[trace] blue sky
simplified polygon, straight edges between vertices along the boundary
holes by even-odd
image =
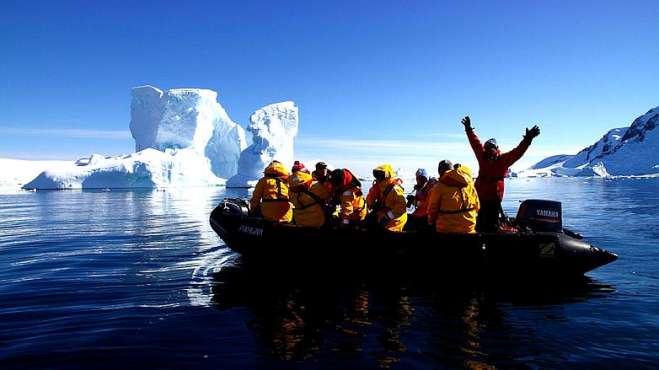
[[[219,100],[234,120],[246,125],[250,113],[263,105],[293,99],[301,109],[300,135],[296,144],[298,156],[305,160],[325,159],[337,165],[368,166],[387,161],[401,168],[431,166],[443,157],[474,164],[458,120],[465,114],[471,115],[478,133],[484,138],[497,137],[504,150],[517,144],[525,127],[538,123],[543,132],[518,168],[554,153],[573,152],[593,142],[611,128],[629,125],[632,119],[659,104],[659,1],[492,1],[450,2],[432,1],[276,1],[205,2],[201,1],[3,1],[0,24],[0,157],[39,159],[53,158],[72,159],[91,153],[118,154],[134,150],[128,130],[131,87],[150,83],[161,88],[200,87],[219,91]]]

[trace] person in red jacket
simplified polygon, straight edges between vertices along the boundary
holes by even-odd
[[[462,120],[470,144],[473,150],[479,165],[479,173],[475,185],[481,203],[481,207],[478,215],[477,226],[478,231],[492,232],[498,230],[500,216],[503,212],[501,205],[504,194],[504,179],[507,175],[509,168],[524,155],[534,138],[540,134],[540,130],[537,125],[527,129],[523,139],[517,147],[507,153],[501,153],[495,139],[488,139],[483,146],[471,125],[470,117],[466,116]]]

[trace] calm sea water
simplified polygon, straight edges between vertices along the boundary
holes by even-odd
[[[260,368],[489,368],[549,368],[566,367],[651,368],[659,366],[659,180],[537,179],[508,181],[506,209],[513,213],[519,199],[544,198],[564,201],[564,222],[594,244],[620,254],[620,260],[589,273],[586,280],[566,286],[544,281],[535,288],[481,284],[462,286],[452,281],[416,281],[395,277],[346,279],[338,266],[334,283],[317,284],[306,278],[281,280],[274,276],[252,278],[208,225],[208,214],[224,196],[247,196],[247,192],[218,189],[89,192],[85,191],[44,192],[0,195],[0,368],[82,368],[216,368],[237,369]]]

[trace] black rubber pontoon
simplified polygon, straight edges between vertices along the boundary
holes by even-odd
[[[616,260],[617,255],[584,242],[578,234],[563,231],[561,219],[560,202],[532,200],[522,202],[516,223],[521,231],[506,233],[442,234],[431,231],[413,231],[398,233],[360,229],[345,229],[330,227],[312,228],[269,222],[257,217],[248,216],[247,202],[240,199],[224,199],[210,214],[210,225],[231,249],[241,254],[244,258],[265,261],[285,260],[289,263],[309,265],[320,264],[331,264],[337,267],[356,261],[372,263],[378,263],[384,260],[422,266],[428,266],[439,271],[453,271],[478,270],[503,275],[553,274],[558,276],[579,275]]]

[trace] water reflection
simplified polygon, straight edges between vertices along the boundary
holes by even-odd
[[[523,198],[551,198],[563,200],[566,223],[594,243],[621,254],[621,260],[589,273],[600,280],[615,283],[615,288],[590,279],[574,282],[537,281],[500,284],[484,277],[430,275],[433,261],[413,272],[391,268],[346,270],[344,260],[339,268],[311,271],[273,266],[264,270],[232,265],[237,255],[225,247],[209,226],[208,215],[223,197],[248,197],[247,189],[170,189],[166,191],[78,191],[25,193],[0,197],[0,317],[0,368],[72,368],[116,367],[128,363],[141,368],[407,368],[541,368],[578,367],[657,368],[659,286],[657,235],[658,180],[614,181],[567,179],[509,181],[506,198],[511,209]]]
[[[338,355],[351,363],[362,362],[367,367],[389,368],[400,363],[437,362],[450,366],[480,369],[519,366],[517,354],[528,350],[523,345],[538,340],[528,324],[521,328],[516,321],[507,317],[513,307],[534,308],[543,312],[545,323],[564,320],[565,303],[576,302],[608,296],[615,288],[586,277],[568,281],[538,281],[528,284],[497,282],[479,276],[458,283],[449,277],[440,278],[415,271],[379,272],[365,267],[363,271],[337,272],[314,270],[282,271],[276,267],[252,266],[240,261],[234,265],[225,267],[215,274],[212,286],[212,304],[221,311],[241,307],[249,310],[248,326],[260,343],[264,351],[281,360],[316,360]]]

